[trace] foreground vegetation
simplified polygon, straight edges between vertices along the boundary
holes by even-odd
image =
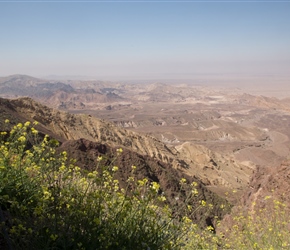
[[[290,249],[290,240],[289,236],[290,226],[290,212],[286,205],[282,202],[270,195],[263,198],[263,200],[259,202],[259,207],[254,201],[251,205],[251,207],[246,210],[242,207],[238,207],[233,212],[234,216],[228,221],[227,226],[220,235],[224,237],[223,242],[224,248],[241,249],[246,250],[251,249],[255,250],[262,249],[272,250],[281,249]]]
[[[211,228],[201,230],[190,219],[199,208],[207,205],[205,201],[195,204],[191,204],[191,198],[197,195],[196,183],[189,183],[184,179],[180,179],[180,192],[187,192],[187,199],[177,212],[168,206],[165,196],[160,192],[158,183],[151,182],[147,179],[136,179],[134,174],[136,167],[132,165],[132,172],[123,188],[114,176],[119,167],[113,165],[105,166],[102,162],[102,157],[98,157],[99,163],[95,170],[91,172],[86,172],[77,167],[67,156],[65,151],[58,155],[56,149],[58,142],[45,136],[39,141],[38,131],[28,123],[15,125],[10,132],[1,132],[0,139],[0,211],[1,229],[0,248],[10,249],[152,249],[281,249],[290,247],[290,241],[287,235],[289,231],[289,216],[283,204],[277,201],[272,202],[273,206],[271,212],[262,209],[257,212],[246,213],[242,212],[232,219],[230,228],[224,230],[218,235],[214,234]],[[122,153],[120,148],[116,154]]]
[[[95,171],[89,172],[83,171],[68,160],[65,151],[57,156],[55,149],[58,143],[45,136],[41,142],[36,143],[39,137],[37,132],[28,122],[24,124],[18,124],[8,133],[2,131],[0,146],[0,190],[2,246],[11,249],[176,249],[194,246],[201,248],[208,248],[207,240],[201,239],[197,226],[192,223],[189,217],[200,206],[206,206],[205,201],[195,207],[189,206],[180,207],[180,214],[173,214],[166,202],[166,198],[159,190],[159,184],[155,182],[150,182],[146,179],[137,180],[134,175],[136,167],[132,165],[132,175],[128,178],[126,187],[121,188],[117,179],[114,178],[114,173],[119,170],[117,166],[103,166],[101,157]],[[196,194],[195,183],[187,184],[184,178],[180,182],[181,192],[190,187],[191,191],[188,196],[188,200]],[[211,240],[211,234],[203,234]],[[189,238],[189,232],[193,236]]]

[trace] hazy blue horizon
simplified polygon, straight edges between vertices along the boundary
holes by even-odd
[[[154,79],[192,79],[200,76],[245,77],[290,77],[290,1],[212,1],[208,2],[194,1],[189,2],[159,1],[134,1],[89,2],[57,1],[0,1],[1,14],[0,19],[1,44],[0,49],[0,75],[24,74],[39,77],[55,75],[60,76],[84,76],[107,80]]]

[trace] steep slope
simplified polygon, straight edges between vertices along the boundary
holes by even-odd
[[[24,122],[29,121],[33,122],[35,120],[34,119],[26,115],[25,111],[23,108],[23,112],[19,112],[19,111],[15,105],[11,103],[11,100],[0,98],[0,130],[2,131],[6,131],[10,130],[13,126],[19,123],[26,123]],[[62,142],[66,139],[54,133],[49,128],[48,130],[44,124],[38,123],[40,124],[36,125],[36,129],[40,131],[42,134],[46,134],[56,139],[61,142]],[[11,122],[7,124],[6,125],[5,121],[7,119]],[[46,108],[47,107],[44,107],[43,112],[45,112]]]
[[[288,158],[280,165],[268,167],[259,165],[251,176],[249,185],[245,191],[244,191],[239,200],[232,209],[230,214],[226,215],[219,226],[217,231],[227,234],[227,230],[237,224],[239,220],[237,220],[238,217],[249,214],[255,218],[256,214],[258,220],[257,224],[262,226],[265,222],[266,229],[272,230],[269,227],[273,222],[275,227],[274,230],[280,230],[280,228],[289,230],[290,196],[289,198],[290,186],[290,162]],[[247,220],[246,221],[242,220],[241,223],[245,223],[245,225],[250,222],[251,223],[245,227],[249,227],[253,221]],[[262,228],[259,238],[266,231]],[[280,222],[286,223],[281,227]],[[259,216],[265,216],[268,218],[262,218]]]
[[[255,203],[255,209],[258,211],[259,208],[263,208],[265,205],[265,197],[267,197],[281,201],[290,209],[290,200],[289,196],[290,188],[290,160],[285,160],[282,164],[274,167],[267,167],[261,166],[257,168],[251,178],[250,182],[249,187],[245,192],[241,200],[242,205],[249,209],[253,209],[253,203]]]
[[[84,116],[75,116],[64,112],[60,112],[41,105],[28,98],[24,98],[15,100],[6,100],[0,98],[0,130],[8,130],[7,126],[4,122],[5,119],[10,119],[10,126],[19,122],[24,122],[28,120],[33,121],[37,120],[39,123],[36,128],[43,134],[49,134],[50,137],[58,139],[62,145],[58,148],[59,152],[64,150],[68,152],[69,159],[76,159],[76,164],[82,168],[90,170],[96,169],[98,156],[103,155],[105,160],[102,164],[106,166],[113,164],[119,166],[119,170],[116,175],[123,187],[127,185],[126,181],[131,174],[131,165],[137,166],[136,175],[138,179],[148,178],[149,180],[158,182],[161,188],[161,192],[164,192],[170,205],[176,209],[180,206],[184,206],[184,192],[180,190],[179,182],[181,178],[186,178],[189,183],[193,181],[199,183],[197,187],[199,194],[194,200],[194,204],[199,204],[200,200],[205,200],[209,204],[213,204],[213,210],[199,210],[194,214],[193,218],[199,225],[204,226],[210,225],[215,227],[215,217],[221,218],[228,210],[221,209],[221,205],[228,204],[226,200],[218,196],[207,188],[198,177],[190,177],[178,169],[174,169],[172,164],[168,163],[156,158],[159,157],[168,160],[166,157],[172,157],[172,163],[178,163],[179,159],[175,159],[173,153],[167,148],[163,148],[163,151],[158,148],[162,143],[149,137],[142,140],[142,136],[126,131],[114,131],[114,126],[102,121],[91,121],[97,135],[98,127],[99,125],[105,136],[94,137],[90,129],[80,124]],[[137,148],[132,151],[133,145],[130,147],[123,147],[123,152],[117,157],[116,151],[122,144],[124,139],[123,136],[127,136],[129,141],[132,135],[136,136],[135,141],[139,139],[151,147],[158,147],[152,148],[152,152],[158,152],[158,156],[154,158],[145,153],[141,154],[136,152]],[[145,145],[140,144],[139,150],[148,150]],[[110,135],[104,131],[109,126]],[[86,136],[92,140],[85,139],[77,136]],[[98,137],[102,139],[103,143],[97,142]],[[116,143],[121,140],[121,145]],[[113,141],[114,136],[118,138]],[[92,120],[88,116],[87,119]]]
[[[198,183],[197,189],[199,194],[193,200],[193,204],[197,205],[201,200],[205,200],[209,204],[213,204],[213,210],[203,209],[197,210],[194,214],[193,218],[200,226],[215,225],[216,220],[213,218],[216,216],[221,218],[230,210],[226,209],[221,209],[221,205],[229,204],[226,200],[218,196],[209,190],[202,184],[198,178],[190,177],[175,169],[169,164],[157,160],[145,155],[141,155],[132,151],[125,149],[117,157],[116,154],[117,147],[111,147],[105,144],[90,141],[83,139],[71,140],[64,142],[58,150],[61,151],[65,150],[68,154],[69,157],[76,159],[76,164],[82,168],[90,170],[96,170],[101,171],[99,165],[112,166],[118,166],[119,170],[115,173],[115,177],[119,180],[121,187],[126,188],[128,184],[127,180],[129,176],[132,176],[132,170],[131,166],[136,166],[136,170],[133,175],[138,179],[148,178],[148,180],[158,182],[160,185],[160,192],[164,193],[171,207],[177,209],[182,206],[185,199],[185,193],[180,191],[180,179],[183,178],[187,179],[188,183],[192,183],[194,181]],[[103,160],[101,163],[97,160],[99,156],[103,156]]]
[[[222,187],[228,189],[243,189],[247,184],[250,169],[239,163],[231,159],[224,158],[217,154],[215,154],[203,147],[186,143],[176,148],[174,146],[170,147],[151,136],[147,135],[143,135],[121,128],[115,126],[111,123],[86,115],[81,114],[75,115],[49,108],[38,103],[29,98],[14,99],[9,102],[12,108],[20,114],[25,114],[25,119],[36,120],[45,128],[48,134],[52,133],[58,136],[61,141],[70,140],[76,140],[82,138],[95,142],[105,143],[113,147],[120,147],[128,149],[142,155],[147,155],[158,161],[170,164],[175,168],[179,168],[187,174],[193,176],[197,176],[203,182],[210,186],[217,187]],[[204,160],[201,160],[200,155],[203,155]]]
[[[188,174],[197,176],[205,182],[208,186],[225,187],[229,189],[242,189],[247,186],[250,177],[253,171],[253,169],[236,161],[232,156],[224,155],[219,154],[212,151],[201,145],[195,145],[191,143],[185,143],[177,147],[177,148],[180,153],[185,161],[189,163],[189,167],[184,171]]]
[[[143,136],[133,132],[120,128],[118,128],[112,124],[87,115],[75,115],[49,108],[38,103],[29,98],[21,98],[19,99],[11,100],[10,102],[14,109],[21,113],[25,114],[27,118],[35,120],[39,122],[51,131],[66,140],[73,140],[81,138],[102,143],[106,143],[112,146],[118,146],[127,148],[144,155],[148,155],[166,163],[173,163],[175,167],[180,166],[186,167],[178,157],[178,153],[174,148],[170,149],[163,143],[150,136]]]

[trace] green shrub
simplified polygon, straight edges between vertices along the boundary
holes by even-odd
[[[9,133],[1,132],[0,143],[0,176],[1,234],[0,247],[10,249],[152,249],[195,249],[207,248],[216,249],[218,240],[213,234],[205,231],[199,232],[197,225],[193,224],[189,217],[200,206],[204,206],[205,201],[193,208],[185,203],[180,214],[173,214],[166,202],[166,198],[159,191],[159,184],[155,182],[150,183],[147,179],[137,180],[134,173],[136,167],[132,166],[132,175],[127,179],[127,188],[121,189],[118,182],[113,176],[118,170],[118,166],[103,166],[101,156],[95,171],[86,172],[68,161],[66,152],[57,155],[55,151],[57,144],[56,140],[49,140],[47,135],[38,143],[38,132],[28,123],[15,125]],[[180,183],[182,188],[191,188],[192,191],[188,198],[197,194],[195,184],[187,185],[186,180],[182,179]]]

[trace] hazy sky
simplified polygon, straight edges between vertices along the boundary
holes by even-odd
[[[177,79],[191,78],[197,75],[230,75],[234,74],[250,76],[255,75],[290,75],[290,1],[152,1],[6,1],[0,0],[0,75],[5,76],[13,74],[26,74],[34,76],[61,75],[80,75],[93,76],[100,79],[145,79],[158,78]]]

